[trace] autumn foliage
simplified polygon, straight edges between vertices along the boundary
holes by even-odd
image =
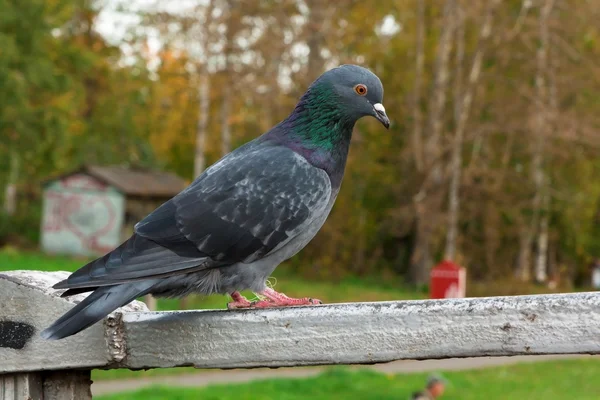
[[[40,180],[84,163],[144,165],[174,171],[189,180],[228,151],[257,136],[286,116],[308,84],[324,70],[342,63],[364,64],[380,76],[385,88],[384,104],[393,123],[389,132],[382,130],[376,121],[366,119],[357,123],[343,187],[333,212],[322,231],[304,252],[289,262],[289,267],[303,274],[335,279],[347,275],[403,276],[415,283],[426,283],[430,266],[447,257],[467,266],[471,279],[580,283],[588,279],[588,264],[600,254],[600,56],[599,7],[592,1],[558,0],[421,0],[341,1],[294,0],[260,1],[216,0],[173,2],[31,0],[24,2],[0,0],[0,184],[7,215],[0,217],[0,237],[20,232],[34,240],[39,224]],[[106,29],[118,15],[132,22],[123,31]]]

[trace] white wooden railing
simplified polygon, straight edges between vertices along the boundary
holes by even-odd
[[[68,276],[67,272],[12,271],[0,274],[0,399],[90,399],[91,369],[137,369],[194,366],[201,368],[240,368],[346,364],[373,364],[405,359],[435,359],[465,357],[556,354],[600,354],[600,293],[582,293],[501,297],[335,304],[281,309],[149,312],[143,303],[133,302],[77,335],[58,341],[47,341],[38,336],[40,332],[85,295],[64,299],[50,286]]]

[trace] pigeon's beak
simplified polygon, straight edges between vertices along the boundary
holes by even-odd
[[[374,115],[376,119],[378,119],[388,130],[390,125],[390,121],[387,115],[386,116],[385,107],[380,103],[376,103],[373,107],[374,111]]]

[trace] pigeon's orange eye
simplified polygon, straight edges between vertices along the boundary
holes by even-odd
[[[365,96],[367,93],[367,88],[365,85],[361,84],[357,84],[354,88],[355,92],[358,94],[362,96]]]

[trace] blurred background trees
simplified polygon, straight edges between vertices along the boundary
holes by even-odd
[[[362,64],[379,75],[385,86],[384,104],[393,123],[389,132],[384,132],[375,120],[364,119],[356,125],[345,182],[332,215],[317,239],[287,266],[304,275],[335,279],[348,275],[380,274],[402,276],[415,284],[426,284],[430,266],[446,257],[467,266],[471,279],[482,281],[512,280],[576,284],[589,280],[588,264],[600,254],[600,77],[600,8],[592,0],[382,0],[377,2],[297,0],[257,1],[221,0],[192,0],[179,2],[100,0],[0,0],[0,199],[4,207],[0,219],[0,242],[35,243],[39,229],[40,183],[45,178],[74,168],[83,163],[143,165],[173,171],[190,180],[228,151],[257,136],[286,116],[309,83],[325,70],[343,63]]]

